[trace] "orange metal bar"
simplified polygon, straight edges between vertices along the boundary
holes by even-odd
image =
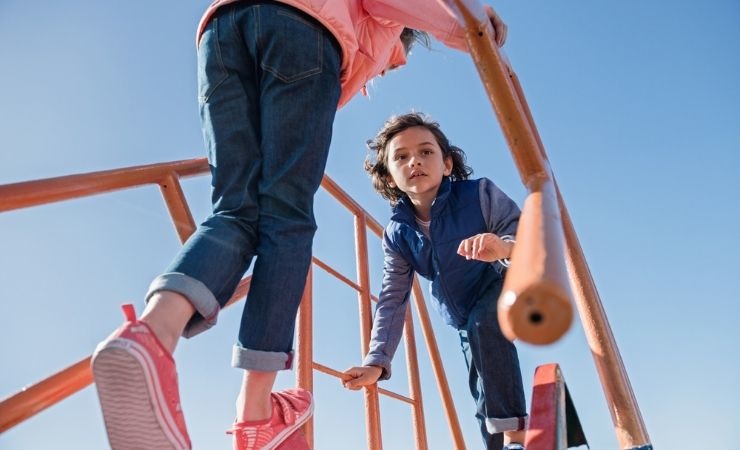
[[[640,411],[599,296],[562,197],[555,183],[554,187],[562,220],[563,234],[567,249],[566,262],[576,303],[607,400],[618,440],[623,448],[652,448]],[[463,23],[467,25],[468,32],[467,36],[473,58],[508,141],[526,186],[528,178],[524,175],[528,169],[535,173],[542,168],[520,159],[517,155],[525,153],[530,160],[536,156],[531,155],[533,147],[538,150],[538,158],[547,162],[547,157],[519,81],[511,67],[504,64],[498,50],[489,34],[475,22],[470,12],[471,8],[481,8],[478,0],[443,0],[448,4],[452,5]]]
[[[318,258],[314,256],[313,261],[316,265],[325,270],[325,271],[346,284],[351,287],[358,292],[363,289],[359,285],[340,273]]]
[[[512,255],[512,265],[507,275],[499,307],[499,319],[502,330],[509,339],[517,338],[533,344],[551,343],[560,338],[568,329],[572,320],[570,285],[564,265],[564,236],[549,163],[541,155],[537,141],[511,85],[508,75],[489,30],[488,18],[480,23],[469,9],[474,8],[481,14],[482,8],[478,2],[464,2],[460,0],[445,1],[459,16],[460,21],[466,26],[466,36],[471,53],[507,141],[523,182],[530,194],[524,206],[517,234],[517,242]]]
[[[159,185],[181,241],[185,241],[196,228],[179,181],[179,177],[208,173],[207,159],[196,159],[60,177],[0,186],[0,212],[78,198],[149,184]],[[0,433],[80,390],[92,382],[88,356],[83,360],[36,384],[0,402]],[[360,299],[360,313],[363,355],[367,350],[372,319],[370,302],[378,299],[370,294],[366,234],[368,230],[380,237],[384,229],[326,175],[321,185],[355,215],[357,266],[359,284],[353,282],[317,258],[313,261],[328,272],[358,291]],[[375,387],[366,390],[369,449],[382,449],[380,427],[378,393],[412,405],[417,448],[426,450],[426,432],[424,423],[413,325],[409,311],[405,338],[409,371],[409,382],[412,398]],[[297,384],[309,389],[313,387],[312,368],[342,378],[342,373],[312,362],[311,296],[312,282],[310,272],[299,313],[297,377]],[[430,327],[424,332],[428,348],[437,361],[437,382],[449,406],[447,410],[454,414],[449,391],[427,316],[421,319]],[[241,281],[226,307],[245,297],[252,279],[248,277]],[[453,434],[460,434],[456,416],[448,419],[453,429]],[[306,437],[313,444],[313,429],[310,423],[305,430]],[[465,448],[462,443],[456,448]]]
[[[297,386],[313,393],[313,337],[312,318],[313,294],[312,270],[310,267],[308,272],[302,300],[299,309],[296,337],[297,344],[296,381]],[[314,448],[314,423],[312,418],[301,427],[305,437],[311,448]]]
[[[357,277],[362,290],[358,293],[359,301],[361,343],[361,353],[363,357],[368,353],[372,323],[372,317],[368,261],[368,252],[366,231],[367,225],[364,213],[359,213],[355,218],[355,245],[357,265]],[[377,385],[372,385],[364,389],[366,413],[366,421],[368,445],[368,449],[375,450],[382,450],[382,441],[380,423],[379,403]]]
[[[566,262],[570,277],[575,301],[593,357],[620,445],[624,448],[637,448],[649,446],[650,439],[620,353],[600,297],[568,211],[556,183],[556,190],[560,207],[566,244]],[[522,88],[517,76],[512,72],[512,82],[529,121],[533,124],[533,117],[524,96]],[[532,126],[540,146],[543,157],[547,158],[544,147],[536,128]]]
[[[94,195],[149,184],[159,184],[168,173],[175,173],[180,177],[187,177],[208,173],[208,164],[205,158],[195,159],[165,163],[148,165],[66,176],[9,184],[0,186],[0,212],[35,206]]]
[[[406,359],[410,394],[413,400],[412,407],[412,419],[415,441],[417,450],[426,450],[428,447],[425,422],[423,411],[424,411],[420,381],[418,359],[414,327],[411,310],[408,306],[406,312],[404,335],[404,340],[406,352]]]
[[[195,232],[196,226],[180,183],[175,174],[169,173],[159,184],[160,188],[180,239],[183,243]]]
[[[55,404],[91,384],[92,380],[92,374],[90,368],[90,357],[86,357],[73,365],[35,384],[24,389],[18,393],[3,400],[0,404],[0,433],[1,433],[42,411],[51,405]]]
[[[532,394],[529,423],[526,435],[525,446],[528,450],[567,450],[567,430],[565,404],[565,387],[561,372],[557,364],[547,364],[536,368]]]
[[[384,229],[385,228],[369,214],[327,175],[324,175],[322,182],[322,187],[344,206],[352,212],[356,216],[362,215],[368,229],[373,232],[376,236],[381,237]]]
[[[459,421],[456,412],[443,366],[427,309],[424,301],[424,297],[418,279],[415,275],[413,283],[413,297],[423,336],[424,336],[441,399],[453,442],[456,450],[465,450],[465,445]]]
[[[326,374],[344,380],[349,378],[342,372],[321,364],[314,361],[313,364],[313,369]],[[378,393],[412,405],[416,402],[414,400],[408,397],[398,394],[398,393],[381,388],[377,388]]]
[[[564,244],[560,217],[553,182],[542,183],[540,190],[531,192],[528,196],[523,207],[517,232],[517,241],[511,256],[512,265],[507,274],[498,307],[498,316],[503,334],[511,340],[518,338],[528,343],[541,345],[555,342],[568,330],[572,322],[573,314],[570,301],[571,293],[564,262]]]

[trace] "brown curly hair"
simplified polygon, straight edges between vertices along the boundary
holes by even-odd
[[[391,205],[396,205],[406,194],[396,187],[391,187],[388,182],[390,173],[388,169],[388,144],[397,134],[409,128],[420,126],[425,128],[432,133],[443,153],[443,158],[451,158],[453,164],[450,176],[451,180],[466,180],[473,172],[472,168],[466,165],[466,159],[464,151],[458,147],[451,145],[447,137],[441,130],[439,124],[423,113],[417,112],[413,112],[402,115],[393,116],[386,121],[384,125],[374,138],[367,141],[367,146],[371,154],[366,157],[364,168],[371,178],[374,189],[384,198],[390,201]]]

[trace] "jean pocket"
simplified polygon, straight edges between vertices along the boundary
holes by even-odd
[[[270,31],[272,35],[269,40],[275,45],[279,45],[279,51],[270,53],[274,56],[266,56],[261,65],[263,69],[286,83],[294,82],[322,72],[323,45],[324,31],[320,25],[312,22],[310,18],[302,17],[298,11],[294,12],[290,10],[279,9],[274,17],[276,24]]]
[[[198,74],[198,99],[201,104],[207,102],[209,98],[213,93],[228,77],[228,73],[223,64],[218,36],[218,17],[213,17],[209,22],[204,31],[201,37],[198,49]]]

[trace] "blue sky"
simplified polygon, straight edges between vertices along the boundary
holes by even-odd
[[[608,315],[653,444],[662,449],[733,448],[740,439],[740,391],[737,386],[740,300],[738,284],[740,159],[740,4],[735,0],[656,2],[537,1],[493,3],[510,27],[505,51],[522,83]],[[0,184],[63,175],[203,156],[196,100],[194,30],[207,1],[59,2],[0,1],[0,56],[2,157]],[[4,397],[85,357],[122,319],[117,305],[132,300],[140,309],[147,284],[175,256],[179,243],[156,186],[0,214],[0,297],[5,318],[0,336],[0,396]],[[436,117],[453,143],[465,149],[476,175],[492,178],[521,205],[526,195],[469,56],[434,43],[432,50],[416,49],[405,67],[371,84],[369,98],[357,97],[337,115],[327,173],[382,223],[389,217],[389,206],[374,193],[361,167],[365,144],[390,114],[416,109]],[[198,338],[182,342],[176,352],[186,417],[196,449],[230,448],[224,431],[230,423],[241,373],[228,365],[241,307],[224,311],[216,328]],[[528,403],[534,367],[547,362],[560,363],[592,449],[618,448],[612,423],[579,320],[562,340],[550,347],[519,346]],[[53,448],[85,450],[105,448],[106,440],[93,387],[0,435],[0,449]],[[361,361],[356,296],[315,270],[315,361],[341,370]],[[364,443],[362,395],[343,390],[335,379],[316,373],[316,442],[319,449],[361,448]],[[354,277],[351,218],[321,191],[317,198],[318,231],[314,253]],[[468,448],[481,448],[456,333],[432,316]],[[449,449],[451,443],[421,337],[417,330],[430,449]],[[392,450],[412,448],[408,407],[382,400],[384,448]],[[208,213],[208,179],[199,177],[183,183],[195,216],[201,220]],[[387,388],[407,392],[401,351]],[[380,274],[379,241],[372,239],[372,281],[377,293]],[[280,387],[293,384],[293,372],[280,374]]]

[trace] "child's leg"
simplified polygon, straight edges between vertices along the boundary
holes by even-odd
[[[272,411],[272,404],[270,395],[278,372],[274,371],[268,372],[246,370],[244,374],[242,385],[237,400],[236,408],[237,412],[237,422],[252,421],[270,418]]]
[[[259,86],[260,148],[260,177],[257,186],[259,210],[257,257],[239,331],[238,342],[234,349],[232,365],[250,371],[272,372],[291,368],[295,319],[304,289],[306,274],[311,263],[313,238],[316,228],[313,210],[314,197],[323,177],[331,139],[333,122],[340,92],[340,57],[336,41],[319,23],[292,7],[277,3],[264,4],[255,9],[248,3],[235,3],[233,22],[219,30],[219,34],[241,30],[252,65],[239,73],[245,90],[251,85]],[[222,47],[221,57],[228,57],[230,49]]]
[[[517,352],[515,346],[503,336],[499,327],[497,316],[496,301],[501,286],[488,291],[487,295],[477,302],[470,314],[465,330],[461,330],[461,341],[468,365],[470,389],[478,405],[478,416],[482,423],[482,432],[489,433],[504,433],[504,442],[523,442],[527,417],[525,400]],[[499,449],[500,445],[496,447],[488,447]]]
[[[163,345],[170,353],[174,352],[177,343],[186,325],[196,311],[187,298],[175,292],[167,291],[159,291],[151,297],[141,317],[141,321],[147,323]]]
[[[503,445],[503,435],[500,433],[489,433],[486,424],[486,399],[483,393],[483,387],[478,372],[474,363],[467,332],[460,329],[459,334],[463,353],[469,373],[468,383],[471,394],[476,404],[476,418],[478,421],[481,434],[486,450],[500,450]]]
[[[295,321],[311,259],[312,242],[316,227],[313,211],[313,199],[323,177],[340,89],[340,57],[336,43],[329,33],[316,21],[287,5],[271,3],[255,7],[248,3],[235,3],[229,13],[219,16],[218,39],[225,39],[220,48],[220,59],[234,63],[224,65],[229,77],[242,83],[255,117],[259,117],[258,180],[254,186],[258,213],[256,259],[248,296],[244,308],[237,345],[234,349],[232,365],[246,370],[237,404],[237,422],[234,426],[235,448],[247,448],[247,439],[273,446],[285,439],[310,417],[314,409],[311,394],[300,389],[271,393],[277,371],[292,368]],[[203,111],[217,123],[216,115],[228,114],[217,122],[233,123],[233,111],[206,107]],[[213,94],[211,101],[227,102],[230,96],[222,100],[220,86]]]

